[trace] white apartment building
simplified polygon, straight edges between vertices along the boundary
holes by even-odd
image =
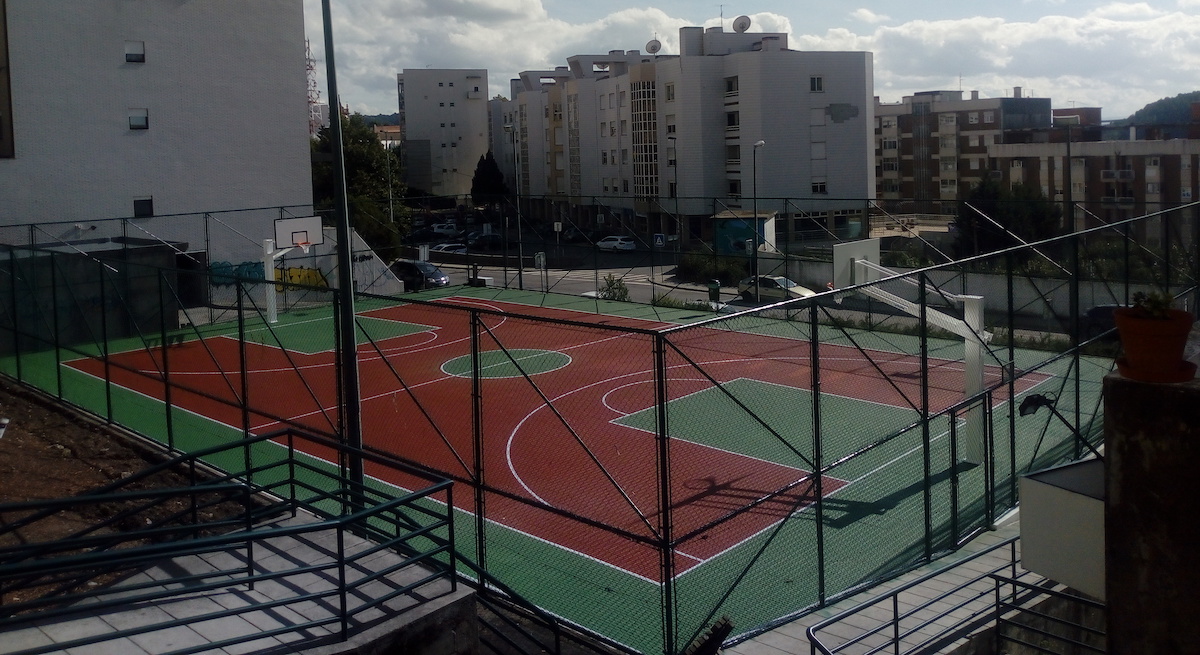
[[[495,101],[492,110],[498,124],[512,126],[513,132],[493,132],[493,150],[507,176],[519,162],[517,177],[523,195],[548,198],[540,210],[535,202],[530,210],[554,221],[568,215],[573,223],[590,227],[604,221],[616,221],[621,232],[679,235],[686,240],[711,238],[711,218],[723,212],[746,212],[756,204],[760,215],[780,219],[775,229],[783,238],[815,219],[832,227],[836,217],[861,210],[874,195],[873,66],[870,52],[804,52],[787,49],[787,35],[686,27],[680,30],[681,53],[673,56],[616,50],[604,55],[576,55],[554,70],[526,72],[511,82],[512,101]]]
[[[487,71],[483,69],[405,69],[397,78],[400,122],[403,136],[402,149],[406,184],[411,188],[440,196],[465,196],[469,194],[476,165],[489,148],[489,131],[487,97],[488,90]]]
[[[309,144],[303,5],[302,0],[208,0],[200,3],[163,0],[0,0],[0,226],[51,222],[80,223],[118,217],[142,217],[295,205],[297,216],[311,211],[312,190]],[[261,251],[262,239],[273,236],[272,225],[280,210],[237,213],[229,229],[211,232],[209,260],[242,261]],[[158,221],[139,223],[132,236],[188,241],[190,249],[205,247],[204,221]],[[46,240],[52,241],[58,230],[48,228]],[[92,236],[105,231],[84,225]]]

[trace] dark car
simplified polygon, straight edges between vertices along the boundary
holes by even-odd
[[[1118,336],[1115,330],[1114,310],[1124,305],[1109,304],[1111,305],[1099,305],[1089,308],[1081,319],[1081,338],[1090,339],[1104,335],[1104,340],[1117,340]]]
[[[467,240],[466,244],[468,249],[478,251],[494,251],[503,250],[504,246],[504,241],[501,235],[492,233],[494,234],[479,234]]]
[[[449,282],[449,277],[435,265],[427,261],[405,260],[395,260],[390,267],[394,274],[404,283],[406,292],[447,286]]]

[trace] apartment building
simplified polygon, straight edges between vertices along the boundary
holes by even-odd
[[[404,178],[410,188],[441,196],[465,196],[469,194],[476,165],[489,148],[488,93],[487,71],[483,69],[405,69],[397,78]]]
[[[1039,187],[1047,198],[1071,202],[1075,214],[1062,229],[1076,231],[1188,204],[1200,199],[1200,139],[1139,140],[1134,137],[1146,128],[1124,128],[1128,135],[1125,139],[1078,141],[1079,133],[1074,128],[1070,143],[1063,137],[1065,128],[1058,129],[1053,142],[993,145],[989,150],[994,176],[1006,186],[1019,183]],[[1148,229],[1138,237],[1146,243],[1157,243],[1161,235],[1155,229],[1156,221],[1139,223],[1139,229]],[[1175,236],[1189,237],[1190,233]]]
[[[79,223],[117,217],[137,217],[312,204],[309,144],[303,4],[300,0],[177,2],[162,0],[0,0],[0,225],[54,222]],[[221,235],[212,234],[213,259],[241,260],[232,250],[259,251],[280,211],[239,214],[238,225]],[[172,232],[169,237],[202,248],[206,238],[202,220],[197,230]],[[138,238],[168,237],[145,225]]]
[[[1011,98],[981,98],[976,90],[964,99],[962,91],[927,91],[908,96],[898,103],[875,102],[875,170],[877,197],[882,201],[912,201],[892,208],[895,211],[942,214],[953,213],[955,200],[989,174],[989,148],[998,144],[1027,140],[1026,133],[1035,128],[1050,128],[1052,120],[1050,98],[1024,97],[1021,87],[1016,87]]]
[[[529,206],[536,218],[570,221],[588,227],[601,225],[637,235],[663,234],[688,240],[713,238],[713,216],[759,212],[762,221],[775,220],[774,230],[785,240],[795,227],[817,220],[829,225],[859,213],[875,192],[872,172],[873,76],[871,52],[807,52],[788,49],[787,34],[748,32],[744,23],[731,33],[718,28],[682,27],[679,55],[661,55],[657,40],[647,44],[647,52],[615,50],[601,55],[575,55],[554,70],[528,71],[511,81],[511,100],[493,102],[492,113],[507,130],[493,133],[493,148],[502,166],[516,178],[523,194],[541,200]]]

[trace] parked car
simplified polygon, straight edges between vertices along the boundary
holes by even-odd
[[[1118,336],[1115,330],[1114,310],[1124,306],[1115,304],[1092,306],[1081,318],[1081,336],[1085,339],[1094,338],[1106,333],[1105,340],[1117,340]]]
[[[437,234],[447,236],[458,236],[461,232],[455,223],[438,223],[431,226],[431,231]]]
[[[404,242],[412,244],[423,243],[437,240],[445,236],[436,233],[427,228],[418,228],[411,231],[408,235],[404,237]]]
[[[415,291],[425,289],[443,287],[449,285],[449,276],[432,263],[426,261],[410,260],[396,260],[389,266],[394,274],[404,283],[406,291]]]
[[[478,251],[498,251],[504,249],[504,241],[501,235],[492,233],[493,234],[479,234],[469,238],[466,242],[468,249]]]
[[[596,246],[601,250],[614,251],[631,251],[636,249],[636,243],[631,237],[623,236],[608,236],[596,242]]]
[[[753,301],[757,298],[773,300],[777,301],[812,296],[815,292],[794,282],[786,277],[771,275],[749,276],[738,283],[738,293],[746,300]]]
[[[467,253],[467,245],[460,243],[452,243],[442,243],[431,247],[429,252],[437,252],[455,254],[463,254]]]

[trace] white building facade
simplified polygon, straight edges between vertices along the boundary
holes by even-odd
[[[296,215],[311,213],[312,189],[309,147],[303,8],[302,0],[216,0],[182,3],[163,0],[2,0],[0,8],[0,62],[0,225],[84,221],[291,206]],[[239,259],[241,251],[261,250],[261,239],[273,235],[271,224],[281,211],[238,213],[231,228],[209,259]],[[167,227],[142,230],[136,236],[187,240],[194,249],[205,241],[202,220],[199,234]]]
[[[400,122],[403,134],[402,152],[406,184],[410,187],[437,196],[465,196],[469,194],[475,169],[481,156],[487,153],[489,145],[489,131],[487,97],[488,86],[487,71],[483,69],[405,69],[397,78]]]
[[[706,220],[723,212],[746,212],[757,206],[759,213],[781,219],[776,229],[785,239],[792,229],[814,219],[830,221],[837,212],[857,212],[874,196],[873,59],[869,52],[804,52],[787,49],[787,34],[724,31],[720,28],[685,27],[680,30],[680,55],[660,55],[618,50],[604,55],[576,55],[554,70],[525,72],[511,83],[512,101],[494,103],[491,111],[514,132],[494,134],[493,149],[507,176],[516,162],[522,195],[547,198],[544,217],[590,226],[614,219],[618,231],[708,240],[712,232]]]

